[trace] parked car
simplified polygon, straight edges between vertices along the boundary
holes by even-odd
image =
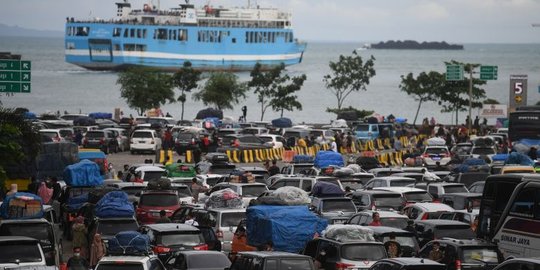
[[[418,242],[414,233],[401,229],[393,227],[381,226],[369,226],[367,227],[373,231],[373,235],[375,239],[383,244],[391,240],[399,243],[401,247],[401,253],[399,257],[412,257],[416,256],[420,248]],[[390,239],[394,236],[394,240]]]
[[[478,181],[476,182],[475,182],[468,187],[469,192],[472,193],[478,193],[482,194],[484,189],[485,181]]]
[[[103,130],[108,131],[112,131],[116,137],[118,144],[119,148],[120,149],[118,150],[123,152],[129,150],[130,144],[130,138],[128,130],[127,130],[123,128],[106,128]]]
[[[440,200],[440,196],[444,194],[451,193],[465,193],[469,192],[469,191],[463,183],[452,183],[438,182],[436,183],[429,183],[427,186],[427,190],[429,194],[433,197],[435,202],[441,201]]]
[[[404,206],[405,202],[400,193],[383,190],[360,190],[353,192],[351,197],[356,206],[359,211],[366,210],[396,210],[400,211]]]
[[[368,226],[373,220],[373,213],[378,212],[382,226],[392,227],[395,228],[404,229],[407,225],[409,218],[406,216],[395,212],[389,211],[382,211],[364,210],[350,217],[346,224],[354,224]]]
[[[231,149],[236,149],[241,151],[246,150],[265,149],[269,149],[274,147],[271,143],[268,143],[258,137],[254,135],[249,135],[243,134],[245,135],[227,135],[223,137],[223,146],[220,151],[218,148],[218,152],[223,152],[224,150]],[[234,142],[238,146],[233,145]]]
[[[535,270],[540,269],[540,258],[513,258],[515,259],[510,259],[503,262],[493,269],[494,270],[514,270],[518,269],[523,270]]]
[[[268,270],[316,270],[312,258],[303,255],[292,253],[273,251],[259,251],[257,252],[253,251],[251,252],[241,252],[234,258],[230,268],[224,268],[227,270],[245,270],[249,269]]]
[[[313,197],[309,207],[309,209],[322,218],[327,219],[329,224],[342,224],[346,222],[349,218],[357,212],[357,210],[354,204],[350,198],[346,197],[322,197],[324,198]]]
[[[439,239],[446,237],[458,239],[475,239],[475,234],[471,229],[470,224],[465,223],[457,221],[451,220],[429,219],[431,220],[415,220],[415,224],[417,233],[418,240],[421,247],[428,242],[432,240]]]
[[[116,217],[114,218],[96,218],[91,221],[88,227],[88,239],[90,244],[92,242],[95,234],[100,234],[103,241],[108,242],[112,238],[118,233],[124,231],[134,231],[138,229],[139,225],[137,221],[134,217]]]
[[[299,188],[307,192],[310,192],[317,181],[322,181],[335,184],[341,187],[338,179],[333,177],[291,177],[283,176],[281,177],[277,177],[269,187],[270,190],[274,190],[286,186],[291,186]]]
[[[46,259],[44,253],[38,240],[33,238],[21,236],[0,236],[0,269],[16,269],[20,267],[46,267]]]
[[[50,138],[53,142],[60,142],[65,140],[61,134],[60,131],[60,129],[42,129],[40,130],[39,131],[40,135],[43,136]]]
[[[436,241],[440,246],[439,248],[443,254],[442,262],[447,265],[447,270],[453,270],[466,269],[477,270],[492,269],[500,263],[504,261],[504,257],[496,245],[482,240],[478,240],[474,239],[470,240],[460,239],[444,238],[431,241],[424,246],[419,252],[417,257],[425,258],[429,258],[429,255],[433,248],[433,245]]]
[[[438,218],[442,212],[453,212],[455,209],[445,204],[439,203],[433,203],[427,202],[425,203],[417,203],[408,205],[404,207],[403,212],[406,216],[407,215],[410,219],[415,220],[439,219]]]
[[[170,217],[180,206],[177,192],[170,190],[152,190],[150,191],[144,191],[141,195],[136,210],[136,216],[138,221],[142,224],[146,224],[155,223],[160,217],[160,211],[165,210],[167,217]]]
[[[414,185],[417,181],[413,178],[404,177],[386,176],[384,177],[376,177],[372,179],[365,184],[363,188],[366,189],[378,188],[383,187],[405,187],[412,184]]]
[[[478,217],[479,213],[479,209],[471,209],[470,211],[466,210],[456,210],[453,212],[448,212],[442,213],[439,217],[439,219],[452,220],[460,221],[466,223],[470,224],[472,227],[476,218]]]
[[[139,230],[144,234],[149,236],[150,245],[153,252],[158,255],[158,256],[162,262],[166,261],[178,251],[191,250],[208,250],[208,246],[205,242],[202,232],[197,228],[191,225],[174,223],[163,223],[159,224],[142,225]]]
[[[270,143],[274,149],[278,149],[282,148],[286,145],[286,141],[285,140],[282,136],[274,134],[261,134],[257,136],[262,140],[267,143]]]
[[[99,149],[105,153],[105,154],[114,153],[118,152],[119,146],[117,139],[113,131],[99,130],[91,130],[86,133],[83,140],[83,144],[82,144],[84,148],[94,148]]]
[[[215,251],[181,251],[176,253],[168,259],[165,263],[165,268],[169,270],[220,270],[231,267],[231,263],[229,259],[226,255],[221,252]]]
[[[470,208],[475,208],[479,209],[480,207],[482,197],[482,193],[448,193],[440,196],[440,202],[448,205],[452,207],[457,210],[464,210]]]
[[[446,265],[428,259],[418,258],[390,258],[384,259],[378,261],[368,269],[373,270],[447,270]]]
[[[131,136],[130,144],[130,148],[131,154],[147,151],[154,153],[160,149],[161,149],[162,142],[160,137],[155,130],[147,129],[141,129],[133,132]]]
[[[441,146],[430,145],[426,146],[422,155],[424,165],[429,168],[435,168],[438,162],[440,166],[444,166],[448,165],[451,160],[451,156],[450,152],[446,146]]]
[[[373,189],[380,190],[384,190],[396,192],[400,193],[404,199],[407,205],[408,204],[422,202],[432,202],[433,199],[431,195],[425,190],[420,189],[411,187],[382,187],[380,188],[375,188]]]

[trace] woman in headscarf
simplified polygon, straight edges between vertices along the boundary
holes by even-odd
[[[43,181],[38,189],[37,195],[40,196],[43,202],[43,204],[50,204],[53,194],[54,190],[52,188],[48,188],[46,183],[47,182]]]
[[[95,267],[99,261],[105,254],[106,249],[101,237],[101,235],[96,233],[94,236],[91,246],[90,253],[90,265],[92,268],[96,268]]]
[[[84,223],[84,217],[80,216],[76,218],[76,222],[73,224],[72,229],[73,243],[72,243],[74,247],[80,247],[81,251],[80,250],[81,257],[86,258],[87,258],[88,250],[88,242],[87,237],[88,231],[86,226]]]

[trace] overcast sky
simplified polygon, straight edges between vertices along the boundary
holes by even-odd
[[[442,41],[468,43],[540,43],[540,27],[532,27],[531,23],[540,23],[540,0],[365,0],[271,0],[259,1],[251,0],[252,4],[256,3],[263,7],[278,7],[292,12],[294,25],[297,37],[310,41],[374,41],[411,39],[421,41]],[[107,19],[115,16],[116,8],[114,0],[2,0],[0,11],[0,23],[34,29],[62,31],[66,17],[84,18],[97,17]],[[247,1],[233,0],[211,0],[210,4],[216,6],[245,6]],[[176,6],[183,1],[161,0],[160,4],[162,9]],[[150,2],[142,0],[130,0],[134,8],[142,8],[143,3]],[[190,0],[197,5],[205,5],[208,1]],[[159,0],[154,0],[155,5]]]

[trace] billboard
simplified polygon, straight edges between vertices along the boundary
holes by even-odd
[[[479,116],[481,117],[490,118],[506,118],[508,113],[508,109],[506,104],[483,104],[483,107],[481,108]]]

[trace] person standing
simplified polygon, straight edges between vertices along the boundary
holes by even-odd
[[[382,226],[382,224],[380,220],[380,214],[378,212],[374,212],[372,215],[372,219],[373,219],[371,223],[369,223],[369,226]]]
[[[81,248],[79,247],[74,247],[73,250],[73,257],[70,258],[67,263],[67,269],[70,270],[88,270],[90,266],[88,262],[85,258],[81,256]]]
[[[196,177],[192,178],[192,183],[191,188],[193,195],[194,203],[198,203],[199,199],[199,193],[203,192],[203,193],[207,191],[208,189],[205,187],[199,184]]]
[[[243,118],[242,116],[243,122],[247,122],[247,117],[246,119],[247,115],[247,106],[244,105],[241,109],[242,110]]]
[[[338,146],[336,142],[336,140],[333,136],[331,139],[330,137],[331,142],[330,149],[331,147],[331,151],[338,152]]]
[[[74,247],[79,247],[81,257],[86,258],[87,254],[88,254],[87,249],[88,251],[88,242],[87,237],[88,231],[86,226],[84,223],[84,217],[80,216],[76,218],[76,222],[73,224],[72,229],[72,233],[73,239],[72,243]]]
[[[280,169],[277,165],[277,160],[272,160],[272,166],[270,166],[268,170],[269,176],[272,176],[280,173]]]
[[[75,143],[79,146],[83,145],[82,144],[83,135],[81,130],[79,129],[78,128],[75,132],[75,136],[74,139]]]
[[[103,242],[100,234],[96,233],[94,236],[91,246],[90,253],[90,265],[92,268],[96,268],[95,267],[99,261],[105,254],[106,248],[104,242]]]

